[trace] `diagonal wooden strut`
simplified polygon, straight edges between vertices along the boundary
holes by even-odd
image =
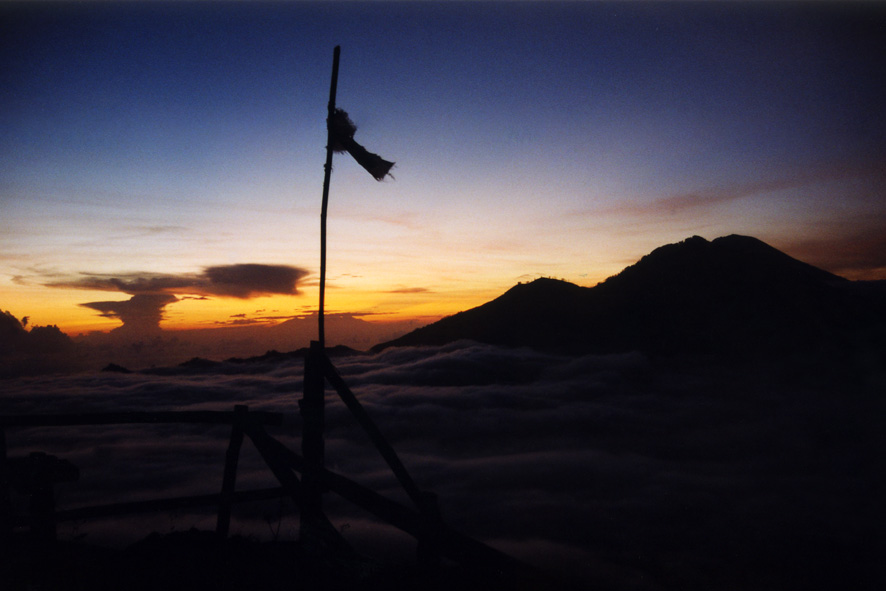
[[[532,567],[449,527],[438,521],[434,527],[440,554],[465,566],[501,576],[524,577],[537,584],[540,579],[545,579],[544,574]],[[320,475],[322,481],[327,488],[353,504],[371,513],[385,522],[421,540],[428,533],[426,516],[416,510],[389,499],[362,485],[342,475],[323,469]],[[306,469],[306,460],[269,435],[264,434],[261,442],[269,456],[275,457],[279,467],[302,472]],[[532,588],[543,589],[549,588],[543,584]]]
[[[426,503],[427,496],[419,489],[392,447],[342,378],[324,352],[319,360],[322,364],[323,374],[330,383],[361,426],[366,432],[412,501],[420,508]]]
[[[305,499],[305,491],[297,476],[293,473],[291,464],[282,450],[288,451],[285,447],[274,439],[258,424],[249,424],[244,429],[261,456],[285,490],[298,506],[304,509]],[[322,511],[314,512],[306,512],[302,509],[302,520],[309,521],[309,527],[303,528],[302,532],[308,532],[310,539],[302,541],[307,544],[320,545],[333,549],[340,556],[356,556],[355,552],[347,543]]]

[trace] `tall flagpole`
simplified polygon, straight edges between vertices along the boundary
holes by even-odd
[[[335,111],[337,84],[340,50],[340,46],[335,46],[334,51],[327,124],[327,152],[324,170],[325,170],[322,199],[321,218],[321,247],[320,254],[321,258],[320,271],[319,305],[318,324],[318,341],[321,348],[325,348],[325,320],[324,316],[325,302],[326,256],[326,225],[329,189],[332,167],[334,139],[332,135],[332,123]]]
[[[318,341],[313,341],[305,358],[305,369],[303,385],[303,397],[298,403],[303,422],[301,447],[305,463],[302,479],[302,487],[300,532],[305,551],[311,556],[317,556],[320,552],[324,518],[322,507],[323,488],[320,475],[324,469],[325,457],[324,431],[325,427],[325,395],[324,391],[325,379],[322,367],[325,346],[324,319],[326,265],[326,221],[334,142],[332,123],[334,117],[340,47],[336,46],[334,50],[332,77],[328,109],[327,130],[327,150],[321,212],[321,257],[318,326]],[[309,578],[313,577],[315,582],[321,578],[316,569],[309,566],[306,573]]]

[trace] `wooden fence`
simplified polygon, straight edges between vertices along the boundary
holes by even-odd
[[[328,490],[417,539],[417,557],[420,565],[433,572],[442,556],[478,572],[537,581],[542,589],[550,578],[531,567],[443,524],[434,493],[420,490],[392,448],[332,364],[322,347],[314,343],[306,355],[303,399],[298,401],[302,420],[302,454],[295,452],[267,433],[266,427],[282,425],[283,414],[251,411],[244,405],[235,406],[233,411],[169,411],[0,416],[0,545],[9,542],[14,527],[29,526],[33,537],[46,541],[55,540],[56,523],[204,506],[218,506],[216,530],[220,536],[228,536],[233,503],[290,497],[299,509],[301,545],[306,553],[346,555],[354,552],[325,515],[322,500]],[[52,489],[56,483],[78,479],[77,469],[62,459],[36,452],[22,458],[8,458],[5,431],[14,428],[125,424],[159,424],[164,423],[231,425],[220,493],[110,504],[62,510],[55,509]],[[328,470],[324,464],[325,383],[329,382],[365,431],[399,481],[414,506],[410,507],[385,497],[344,476]],[[276,487],[244,491],[236,491],[237,466],[244,437],[248,437],[280,484]],[[14,486],[30,496],[29,515],[25,518],[11,515],[10,486]]]
[[[167,511],[210,505],[219,505],[217,531],[223,535],[228,533],[232,503],[245,501],[277,498],[285,494],[281,487],[259,490],[235,492],[234,488],[239,450],[243,429],[254,423],[260,427],[283,424],[282,413],[249,412],[247,406],[238,406],[232,411],[174,411],[91,413],[0,416],[0,538],[7,539],[14,527],[29,526],[34,537],[49,540],[55,539],[55,524],[67,521],[85,520],[148,512]],[[64,460],[36,451],[25,457],[8,458],[5,432],[11,428],[87,426],[125,424],[188,424],[232,425],[232,437],[226,457],[224,478],[221,493],[111,504],[56,511],[52,491],[55,484],[79,479],[78,469]],[[12,515],[10,503],[10,487],[14,487],[30,497],[29,512],[26,518]]]

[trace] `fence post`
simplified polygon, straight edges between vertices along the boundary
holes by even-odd
[[[9,488],[9,469],[7,459],[7,450],[5,429],[0,425],[0,552],[5,553],[11,534],[11,506]]]
[[[79,478],[79,470],[69,462],[42,452],[32,452],[28,458],[25,469],[27,473],[27,486],[30,496],[29,508],[31,533],[33,539],[40,543],[50,543],[56,540],[56,525],[54,487],[55,483],[74,481]]]
[[[235,405],[233,414],[231,436],[226,454],[222,488],[220,496],[216,533],[221,537],[228,537],[233,499],[236,481],[236,474],[240,451],[244,435],[243,426],[247,418],[248,406],[244,405]]]
[[[303,423],[301,448],[305,463],[301,481],[302,489],[300,536],[306,552],[310,554],[320,554],[321,544],[316,528],[323,519],[322,500],[323,487],[322,476],[325,466],[325,445],[324,440],[325,418],[325,380],[322,361],[324,356],[322,345],[316,341],[312,341],[305,359],[303,393],[303,398],[298,402]]]

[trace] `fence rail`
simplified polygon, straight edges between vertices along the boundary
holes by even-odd
[[[136,514],[168,511],[219,504],[222,498],[222,494],[207,494],[190,496],[117,503],[96,506],[80,507],[58,511],[54,512],[54,518],[57,523],[72,521],[81,521]],[[283,487],[272,487],[247,491],[238,491],[233,494],[233,502],[251,502],[276,499],[287,495]],[[22,517],[12,519],[12,527],[23,527],[29,525],[29,519]]]
[[[124,424],[142,424],[183,423],[229,425],[234,423],[237,411],[155,411],[147,412],[135,411],[125,412],[23,415],[0,415],[0,428],[11,427],[46,427]],[[262,411],[248,411],[248,421],[270,426],[279,426],[283,424],[283,413]]]
[[[95,519],[140,513],[167,511],[218,504],[217,532],[226,536],[229,530],[232,503],[272,499],[286,495],[285,491],[280,487],[247,491],[234,491],[240,444],[244,427],[282,426],[284,418],[283,413],[262,411],[249,411],[247,406],[236,406],[233,411],[145,411],[28,415],[0,415],[0,546],[8,539],[14,527],[30,526],[32,537],[55,540],[56,524],[67,521]],[[8,459],[5,432],[10,428],[69,427],[111,425],[117,424],[203,424],[232,426],[232,437],[225,463],[225,473],[221,493],[98,505],[56,511],[52,489],[59,481],[79,479],[79,471],[63,460],[38,452],[24,458]],[[9,488],[15,484],[30,497],[29,516],[12,516]]]

